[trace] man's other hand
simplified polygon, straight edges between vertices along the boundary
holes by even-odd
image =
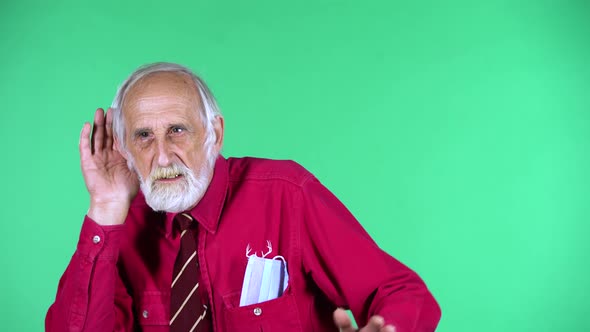
[[[99,108],[95,113],[92,134],[90,123],[85,123],[82,129],[79,144],[82,173],[91,199],[88,216],[101,225],[111,225],[122,224],[126,217],[131,200],[137,194],[139,185],[137,175],[128,168],[126,160],[117,149],[112,128],[113,117],[111,108],[105,114],[103,109]]]
[[[384,319],[380,316],[372,316],[366,326],[358,330],[357,330],[352,326],[352,322],[345,310],[338,308],[340,309],[335,310],[333,316],[335,324],[340,330],[342,332],[396,332],[394,326],[390,325],[385,325]]]

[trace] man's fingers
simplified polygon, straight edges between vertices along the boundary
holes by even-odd
[[[92,146],[92,152],[94,153],[98,151],[102,150],[103,146],[105,117],[103,109],[100,108],[96,110],[94,118],[94,123],[91,142]]]
[[[386,325],[383,317],[376,315],[371,317],[367,325],[362,328],[357,332],[396,332],[395,327],[391,325]],[[352,326],[352,322],[345,310],[338,308],[340,309],[335,310],[333,316],[335,324],[340,330],[342,332],[353,332],[358,331]]]
[[[81,160],[85,160],[91,157],[91,150],[89,138],[91,127],[91,126],[88,122],[84,123],[84,124],[80,134],[79,147],[80,154],[81,158]]]
[[[111,108],[110,107],[107,111],[106,116],[106,121],[105,125],[106,129],[105,146],[106,150],[111,150],[113,146],[113,127],[112,129],[113,117],[112,112],[113,112]]]
[[[394,326],[391,325],[387,325],[383,327],[380,331],[381,332],[396,332],[396,330]]]
[[[352,325],[352,322],[345,310],[339,308],[334,311],[333,316],[334,321],[335,325],[339,328],[341,332],[354,332],[356,331]]]
[[[366,326],[362,328],[359,332],[381,332],[381,329],[384,327],[385,323],[384,319],[380,316],[374,315],[376,316],[372,316]]]

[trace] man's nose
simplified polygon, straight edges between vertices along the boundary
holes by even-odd
[[[163,167],[171,166],[172,154],[170,143],[165,140],[160,140],[158,143],[158,152],[157,150],[158,155],[157,156],[158,166]]]

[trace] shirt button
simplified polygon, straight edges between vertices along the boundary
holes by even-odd
[[[94,244],[98,244],[99,243],[101,239],[100,236],[96,235],[95,235],[92,240]]]
[[[149,315],[149,314],[148,310],[144,310],[142,313],[142,316],[147,319]]]
[[[262,314],[262,309],[258,307],[253,310],[254,315],[259,316]]]

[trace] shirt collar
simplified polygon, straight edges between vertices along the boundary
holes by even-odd
[[[229,182],[229,167],[226,159],[220,154],[217,158],[214,168],[213,176],[209,185],[204,195],[195,207],[188,212],[209,232],[215,234],[217,230],[221,214],[224,204]],[[173,220],[178,213],[166,213],[165,228],[166,235],[172,234],[173,226]]]

